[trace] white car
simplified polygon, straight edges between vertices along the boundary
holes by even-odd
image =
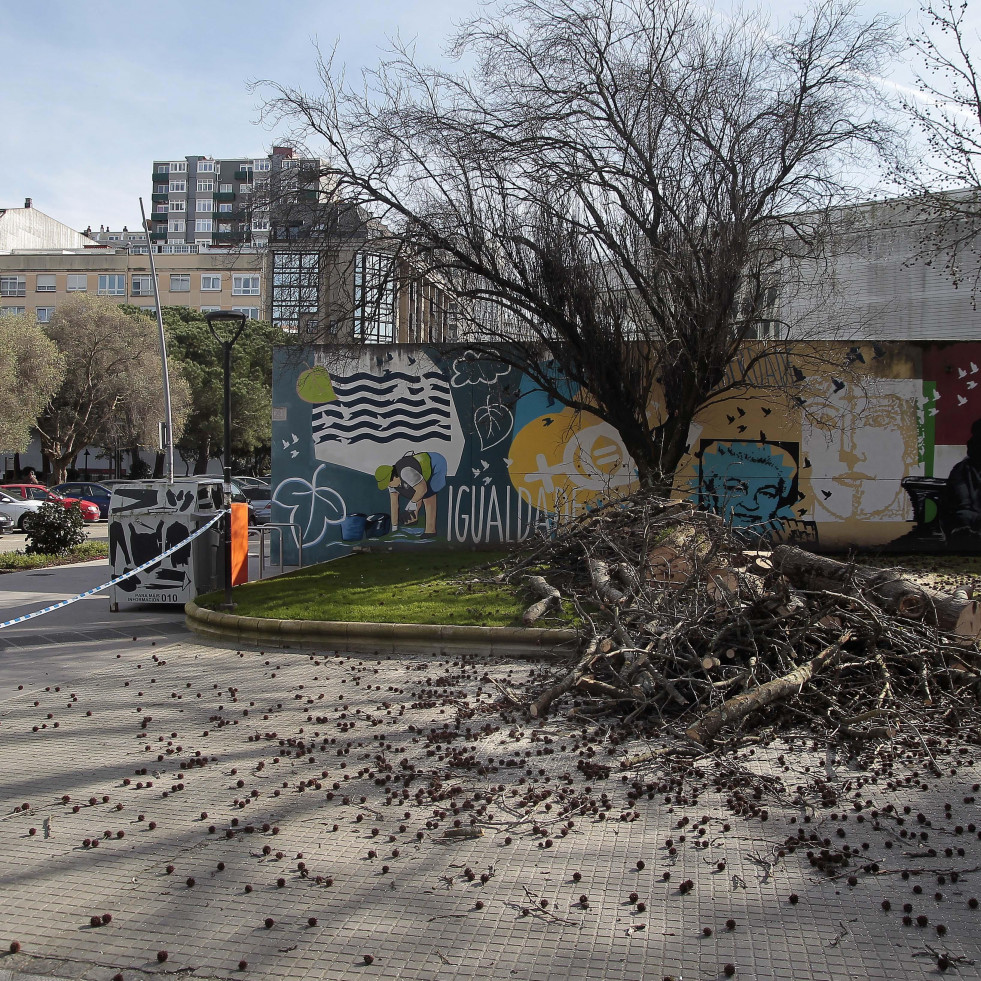
[[[31,515],[39,509],[44,502],[39,500],[20,500],[12,497],[4,492],[0,491],[0,511],[8,515],[18,530],[25,531],[30,523]]]

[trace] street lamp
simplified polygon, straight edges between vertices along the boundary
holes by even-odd
[[[89,461],[90,452],[87,447],[84,451],[85,469],[85,479],[86,481],[90,480]]]
[[[230,610],[234,608],[232,600],[231,509],[231,471],[230,448],[231,424],[231,350],[244,328],[247,318],[243,312],[217,310],[206,313],[205,317],[212,334],[222,347],[223,360],[224,423],[223,459],[225,516],[222,523],[224,531],[224,609]],[[216,329],[215,323],[228,324],[222,332]]]

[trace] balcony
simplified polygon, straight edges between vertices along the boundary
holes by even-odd
[[[168,199],[168,193],[155,191],[151,194],[151,198],[152,202],[157,203],[165,203]]]
[[[235,200],[236,196],[235,192],[214,192],[214,200],[217,202],[232,202]]]
[[[168,221],[169,213],[165,211],[154,212],[151,216],[151,220],[159,222],[164,222]]]
[[[318,202],[320,199],[320,191],[316,189],[302,189],[299,194],[299,200],[302,202]]]
[[[239,181],[252,182],[253,180],[253,170],[238,170],[234,172],[234,178]]]
[[[243,242],[245,239],[245,233],[238,231],[221,231],[213,234],[213,239],[216,244],[233,243]]]
[[[167,235],[167,230],[164,228],[160,228],[152,231],[149,237],[153,240],[161,240],[166,239]]]
[[[153,172],[152,178],[155,183],[169,183],[170,177],[169,170],[158,171]]]

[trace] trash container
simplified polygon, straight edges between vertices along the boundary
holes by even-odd
[[[173,480],[149,480],[131,481],[113,486],[109,509],[110,564],[113,578],[139,566],[189,537],[221,511],[223,483],[219,478],[195,478]],[[157,564],[109,588],[112,610],[117,610],[120,604],[184,604],[199,594],[219,588],[220,521],[208,530]]]

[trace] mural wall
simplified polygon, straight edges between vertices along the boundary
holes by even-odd
[[[522,372],[472,354],[449,356],[430,347],[334,348],[281,349],[276,352],[273,400],[273,521],[295,521],[302,529],[306,562],[335,557],[366,541],[379,540],[397,547],[423,548],[434,542],[466,547],[522,538],[635,488],[635,468],[615,430],[592,415],[574,412],[535,387]],[[744,396],[721,401],[698,416],[689,434],[689,454],[677,474],[675,493],[719,514],[749,540],[768,539],[833,550],[856,546],[917,550],[978,550],[981,538],[981,344],[830,344],[755,361],[751,374],[759,387]]]

